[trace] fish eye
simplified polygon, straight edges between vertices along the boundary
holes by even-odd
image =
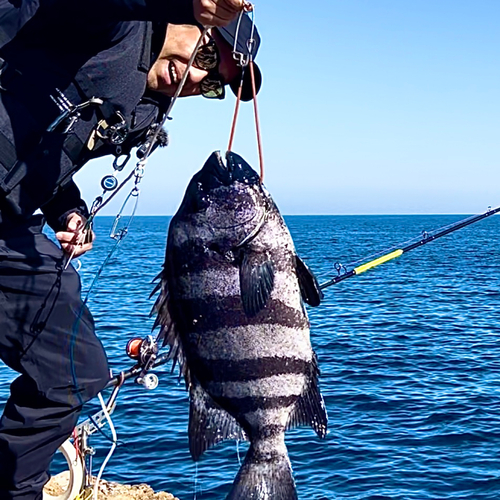
[[[193,213],[201,212],[205,210],[209,207],[211,201],[210,196],[207,192],[202,182],[198,182],[190,185],[188,193],[184,200],[185,205],[189,212],[195,214]]]
[[[202,190],[198,190],[195,197],[194,198],[194,204],[193,209],[194,207],[195,211],[200,212],[206,210],[210,204],[210,196]]]

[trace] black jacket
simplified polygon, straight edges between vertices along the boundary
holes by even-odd
[[[75,209],[85,213],[86,208],[71,177],[87,160],[107,154],[126,154],[143,139],[150,124],[160,119],[169,101],[160,95],[146,92],[146,77],[157,49],[154,45],[153,26],[163,34],[167,23],[195,24],[191,0],[0,0],[0,16],[3,4],[18,9],[21,28],[15,37],[1,48],[0,93],[0,224],[15,223],[30,216],[36,209],[41,208],[51,226],[58,231],[64,226],[66,214]],[[61,125],[53,131],[46,131],[61,113],[54,100],[61,99],[61,94],[75,106],[93,97],[101,98],[105,104],[87,107],[68,134]],[[120,121],[122,116],[130,133],[120,146],[99,138],[92,145],[89,137],[99,121]]]

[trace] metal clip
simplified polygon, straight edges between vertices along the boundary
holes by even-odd
[[[58,107],[60,111],[60,115],[47,127],[47,132],[54,132],[60,129],[59,132],[63,134],[69,133],[73,128],[75,124],[81,116],[81,110],[87,107],[95,105],[98,106],[102,105],[104,101],[102,99],[94,97],[78,105],[72,104],[66,96],[56,87],[57,96],[50,96],[51,98]]]
[[[113,169],[117,171],[122,171],[125,166],[128,162],[131,156],[130,152],[120,163],[118,162],[119,158],[120,157],[116,156],[113,162]]]
[[[115,218],[110,234],[110,238],[120,241],[125,237],[128,232],[128,229],[135,214],[137,208],[140,191],[138,187],[134,185],[134,187],[125,199],[119,212]],[[135,198],[133,205],[132,212],[128,219],[126,223],[123,228],[118,228],[119,223],[122,217],[122,215],[128,203],[131,198]]]
[[[141,160],[148,157],[147,156],[154,150],[156,145],[164,145],[168,144],[168,136],[164,137],[160,137],[162,134],[161,123],[153,123],[149,128],[146,134],[146,137],[144,141],[136,151],[136,156]]]
[[[234,37],[234,41],[232,55],[233,53],[233,58],[237,63],[238,66],[242,67],[246,67],[252,59],[253,57],[252,53],[255,42],[254,35],[255,24],[254,17],[254,11],[253,6],[248,10],[252,13],[251,18],[252,24],[250,36],[247,40],[246,45],[247,53],[245,54],[237,50],[237,44],[239,35],[241,20],[243,15],[245,15],[243,10],[239,15],[236,30]]]

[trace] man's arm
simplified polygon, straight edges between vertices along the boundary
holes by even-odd
[[[56,232],[66,230],[68,216],[73,213],[77,213],[86,219],[90,215],[85,201],[81,197],[79,189],[73,181],[70,181],[65,187],[60,189],[52,199],[41,207],[41,209],[46,218],[48,225]]]
[[[208,26],[221,26],[226,25],[235,18],[243,8],[244,0],[71,0],[52,0],[52,7],[57,6],[57,16],[68,19],[72,18],[87,22],[91,20],[97,22],[142,20],[147,21],[156,21],[175,24],[194,24],[198,23]]]

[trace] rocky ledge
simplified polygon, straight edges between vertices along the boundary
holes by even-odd
[[[102,480],[99,482],[98,495],[98,500],[180,500],[172,494],[165,492],[155,492],[148,484],[130,485],[126,485]],[[67,488],[69,481],[69,471],[67,471],[52,477],[50,481],[46,484],[44,491],[53,496],[61,495]]]

